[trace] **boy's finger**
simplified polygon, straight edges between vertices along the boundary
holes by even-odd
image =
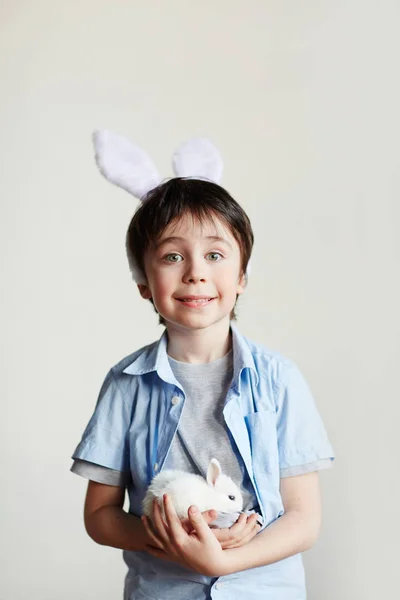
[[[209,524],[217,518],[218,514],[216,510],[212,509],[201,512],[203,513],[200,513],[204,516],[203,517],[207,524]],[[182,518],[184,519],[180,519],[182,525],[187,532],[193,531],[193,526],[192,526],[189,518]]]
[[[251,538],[254,534],[254,532],[258,532],[261,528],[261,527],[260,523],[259,525],[256,518],[254,519],[248,520],[244,529],[241,533],[242,537],[241,544],[245,540],[249,541],[248,540],[249,536],[251,540]]]
[[[156,536],[150,527],[148,518],[146,516],[142,516],[141,519],[146,531],[148,537],[151,541],[152,545],[153,545],[159,548],[164,549],[164,547],[162,543]]]
[[[245,545],[251,541],[262,527],[258,524],[256,524],[248,534],[243,538],[235,543],[230,545],[229,541],[223,549],[228,549],[240,547]]]
[[[212,533],[221,544],[226,542],[232,539],[232,534],[229,529],[224,528],[222,529],[217,528],[215,529],[211,529]]]
[[[183,528],[184,528],[187,533],[190,533],[193,529],[191,524],[189,520],[190,519],[185,518],[183,519],[181,519],[181,524]]]
[[[162,518],[161,511],[160,507],[156,499],[153,502],[153,522],[156,530],[162,541],[166,543],[168,540],[168,534],[164,522]]]
[[[254,526],[257,522],[258,516],[256,513],[253,513],[247,520],[247,524]]]
[[[243,537],[243,538],[247,538],[249,534],[250,535],[254,528],[257,524],[257,519],[255,515],[252,515],[252,517],[248,518],[242,531],[240,532]]]
[[[186,536],[188,531],[183,527],[181,522],[176,513],[175,509],[171,500],[167,493],[163,495],[164,509],[165,513],[167,522],[171,536],[175,541],[182,537],[182,534]]]
[[[209,537],[213,535],[212,531],[207,524],[204,519],[201,512],[199,510],[195,505],[189,507],[188,513],[190,521],[197,534],[200,541],[206,541]]]
[[[232,527],[236,525],[237,524],[246,523],[248,520],[248,518],[246,514],[245,513],[241,513],[235,524]]]
[[[234,525],[232,525],[229,529],[221,530],[216,536],[218,540],[221,544],[223,549],[238,547],[246,542],[254,536],[253,531],[255,526],[260,527],[257,523],[256,516],[249,517],[244,513],[242,513]]]
[[[236,522],[230,527],[229,526],[229,531],[231,531],[233,535],[236,535],[245,529],[248,522],[247,517],[244,513],[242,513]]]
[[[147,545],[145,548],[146,551],[150,554],[159,558],[163,558],[164,559],[168,557],[168,554],[164,551],[161,549],[153,547],[154,546]]]
[[[218,514],[218,512],[214,509],[209,509],[211,510],[204,511],[201,513],[204,519],[208,524],[210,523],[217,518]]]

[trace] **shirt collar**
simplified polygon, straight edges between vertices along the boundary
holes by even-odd
[[[147,347],[145,351],[139,354],[122,372],[132,375],[142,375],[151,372],[156,371],[161,378],[165,381],[181,388],[173,373],[168,360],[167,349],[167,330],[165,330],[158,341]],[[230,327],[232,334],[233,358],[233,384],[240,392],[240,378],[242,370],[247,368],[252,370],[255,375],[256,385],[258,385],[259,377],[255,365],[253,356],[248,342],[244,336],[240,334],[236,326],[230,321]]]

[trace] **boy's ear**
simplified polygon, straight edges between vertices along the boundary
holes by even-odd
[[[148,286],[144,284],[137,284],[137,286],[142,297],[142,298],[147,299],[151,299],[152,295],[150,290]]]
[[[246,275],[243,273],[242,273],[238,280],[236,293],[240,295],[241,294],[245,291],[246,286],[247,282]]]

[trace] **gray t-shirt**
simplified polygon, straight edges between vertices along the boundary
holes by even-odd
[[[235,444],[225,424],[223,413],[224,402],[233,376],[233,353],[231,349],[225,356],[205,364],[196,364],[181,362],[169,357],[169,362],[174,375],[185,391],[185,403],[179,423],[178,428],[165,463],[165,468],[172,468],[206,476],[209,463],[212,458],[217,458],[221,465],[222,472],[230,476],[240,488],[243,496],[243,510],[255,509],[258,505],[253,489],[243,462],[239,454],[235,454],[232,444]]]
[[[234,452],[234,442],[224,422],[223,408],[227,392],[233,376],[233,350],[230,350],[225,356],[205,364],[195,364],[177,361],[169,356],[168,359],[173,373],[184,389],[185,395],[185,403],[177,430],[165,463],[165,468],[174,468],[206,476],[209,460],[214,457],[218,459],[225,474],[229,476],[240,486],[244,501],[243,510],[258,510],[257,501],[245,467],[239,454]],[[128,486],[130,475],[80,459],[75,459],[71,471],[88,479],[109,485]],[[302,474],[331,467],[330,458],[303,465],[282,469],[279,476],[284,477]]]

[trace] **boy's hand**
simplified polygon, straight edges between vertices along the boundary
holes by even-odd
[[[212,509],[211,509],[201,513],[202,516],[206,523],[209,524],[214,520],[216,519],[217,515],[218,514],[216,510]],[[195,530],[189,518],[185,518],[180,520],[183,527],[187,533],[191,533]]]
[[[167,494],[163,498],[166,521],[162,517],[160,508],[157,502],[153,502],[153,510],[154,532],[149,525],[150,520],[146,516],[142,516],[142,521],[151,542],[145,549],[153,556],[174,562],[205,575],[214,576],[220,576],[229,570],[228,557],[223,551],[220,544],[200,512],[193,505],[189,510],[188,516],[193,531],[188,533],[177,516],[172,503]],[[213,520],[209,514],[209,521]]]
[[[218,513],[215,509],[211,509],[201,513],[204,520],[207,524],[209,524],[216,519]],[[180,519],[182,526],[188,534],[195,531],[190,519],[188,517]],[[147,523],[150,530],[155,534],[156,532],[153,524],[151,520],[147,518]],[[144,523],[144,519],[142,519],[142,523]],[[148,531],[146,527],[146,532]],[[153,504],[154,507],[154,501]],[[168,530],[168,525],[167,528]]]
[[[251,541],[260,530],[261,529],[261,525],[257,523],[258,515],[255,513],[249,516],[244,513],[242,513],[237,521],[229,528],[215,528],[211,530],[220,543],[223,550],[227,549],[236,548],[244,545]]]

